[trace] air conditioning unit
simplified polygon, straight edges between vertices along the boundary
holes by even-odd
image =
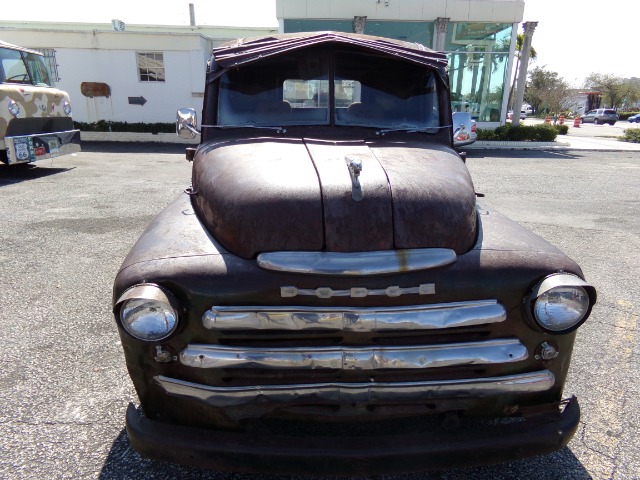
[[[125,31],[125,23],[122,21],[117,19],[113,19],[112,22],[112,24],[113,30],[118,31]]]

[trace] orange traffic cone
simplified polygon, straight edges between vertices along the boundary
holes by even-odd
[[[548,115],[546,115],[544,123],[546,124],[550,124],[551,122],[550,116]]]
[[[559,118],[559,123],[560,125],[564,124],[565,119],[564,115],[560,115]]]
[[[578,128],[580,127],[581,119],[579,115],[576,115],[574,118],[574,122],[573,126],[574,128]]]

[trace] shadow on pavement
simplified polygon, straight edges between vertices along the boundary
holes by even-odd
[[[82,151],[89,152],[136,153],[157,153],[168,154],[177,153],[184,154],[187,147],[197,147],[197,144],[191,145],[175,143],[137,142],[90,142],[82,141]]]
[[[339,477],[346,479],[368,479],[375,478],[389,480],[484,480],[538,478],[570,478],[574,480],[588,479],[592,478],[568,447],[552,454],[514,462],[497,465],[422,473],[411,473],[395,475],[357,477]],[[329,477],[286,475],[269,475],[246,473],[233,473],[221,472],[144,459],[135,452],[129,441],[124,428],[113,443],[110,451],[99,476],[100,480],[151,478],[160,478],[188,480],[228,479],[235,480],[317,480],[335,478]]]
[[[579,159],[584,158],[585,155],[575,150],[570,151],[566,150],[505,150],[497,149],[493,150],[489,149],[478,149],[474,150],[470,149],[467,153],[467,159],[478,159],[487,157],[494,158],[514,158],[512,159],[523,158],[558,159]]]
[[[48,168],[38,168],[37,164],[19,164],[17,165],[0,165],[0,187],[7,185],[11,185],[25,181],[43,178],[53,175],[66,172],[75,168],[58,168],[54,167]]]

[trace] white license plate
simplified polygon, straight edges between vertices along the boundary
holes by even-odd
[[[16,156],[17,160],[29,160],[30,156],[29,153],[28,144],[24,143],[16,143],[15,146]]]

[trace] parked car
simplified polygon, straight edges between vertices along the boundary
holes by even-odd
[[[607,109],[602,108],[598,109],[592,110],[581,117],[581,123],[586,123],[603,124],[607,123],[608,124],[613,125],[617,122],[618,118],[616,111],[612,109]]]
[[[474,143],[477,139],[477,122],[471,117],[471,113],[467,112],[453,112],[452,115],[454,133],[453,134],[453,144],[455,148],[460,148]]]
[[[631,124],[632,122],[639,123],[640,123],[640,114],[635,114],[637,115],[633,115],[629,117],[628,116],[628,120]]]
[[[497,462],[556,451],[567,444],[579,426],[580,409],[576,398],[562,396],[577,329],[588,317],[597,295],[575,262],[547,242],[479,200],[466,164],[454,148],[446,56],[414,43],[347,33],[319,32],[240,39],[214,48],[207,68],[201,132],[193,109],[179,109],[176,127],[181,138],[194,138],[200,132],[200,145],[186,150],[192,165],[191,185],[151,222],[124,261],[113,284],[113,308],[126,362],[142,408],[129,405],[125,421],[132,446],[143,456],[219,469],[282,473],[365,474],[410,471]],[[318,92],[327,96],[315,106],[303,105]]]
[[[524,120],[527,118],[527,114],[525,110],[522,110],[520,113],[520,117],[519,115],[520,120]],[[507,114],[507,118],[508,120],[512,120],[513,116],[513,110],[509,110]]]

